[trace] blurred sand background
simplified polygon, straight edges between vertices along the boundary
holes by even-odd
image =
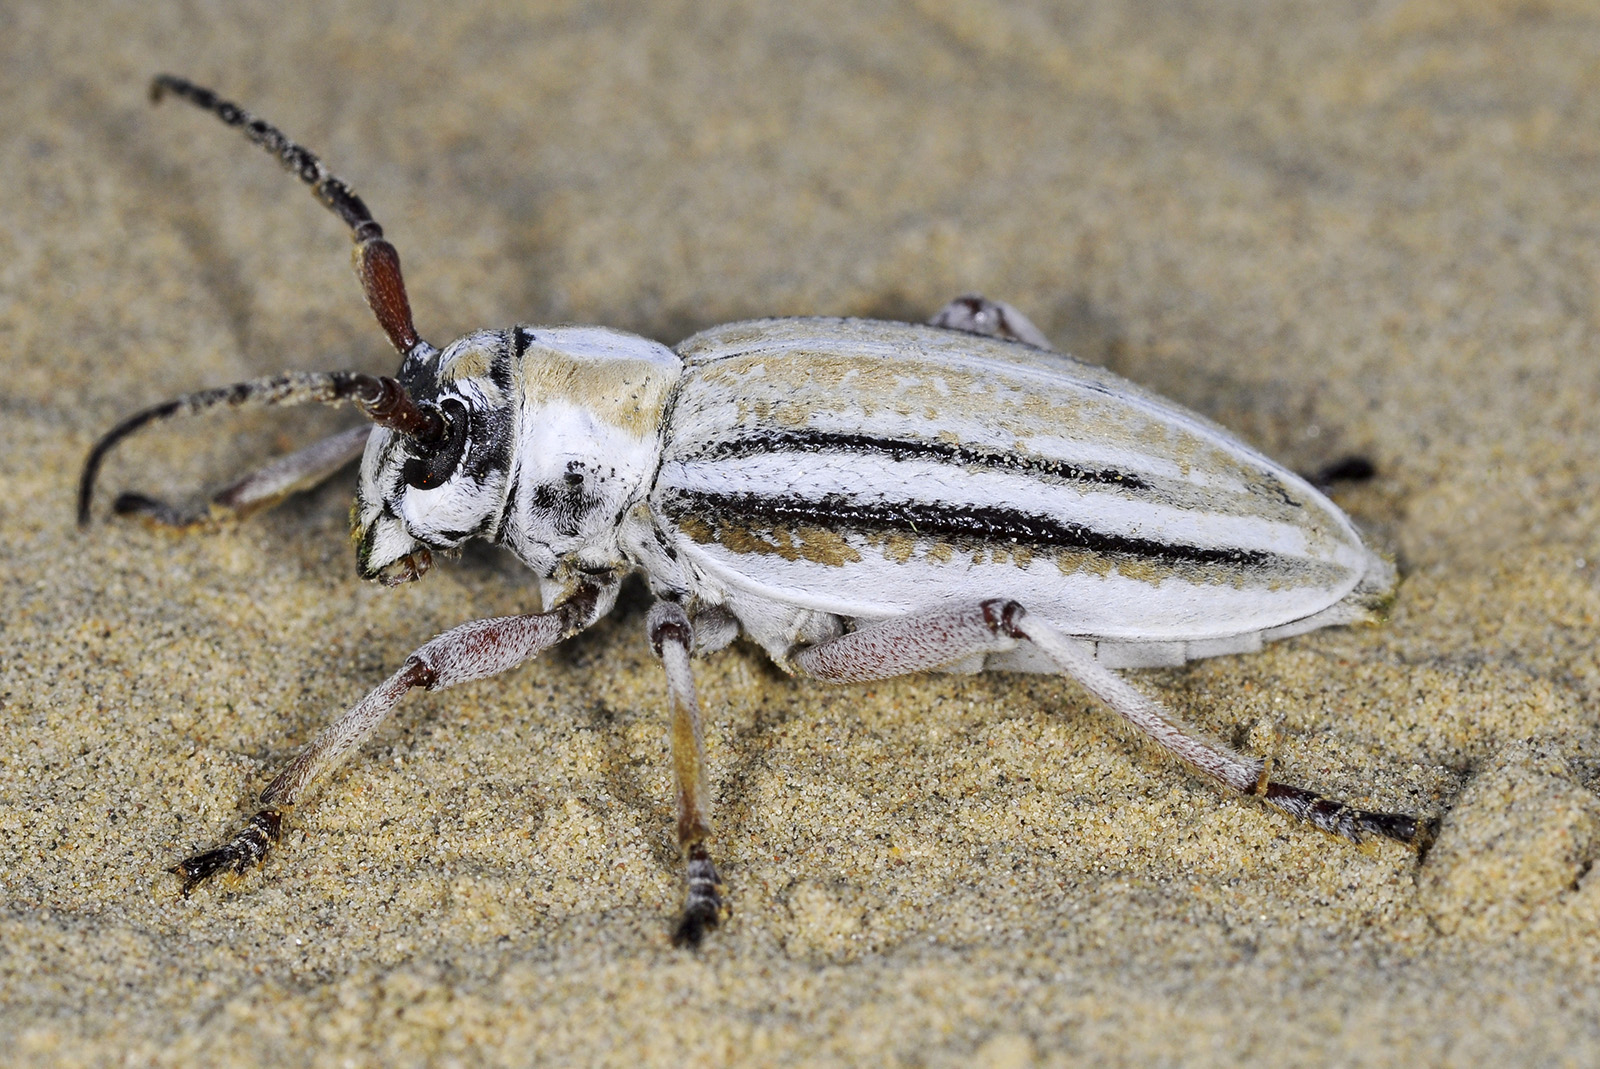
[[[0,1060],[14,1064],[1181,1065],[1600,1063],[1600,729],[1600,312],[1600,8],[1580,0],[1168,4],[715,2],[488,4],[354,1],[324,5],[13,3],[0,7],[0,575]],[[234,134],[189,108],[145,103],[148,76],[167,68],[217,87],[321,153],[365,198],[403,254],[420,331],[433,340],[513,322],[601,322],[668,341],[736,317],[828,313],[919,319],[968,289],[1015,302],[1061,345],[1194,407],[1301,471],[1361,452],[1381,474],[1337,498],[1408,574],[1387,628],[1329,632],[1138,679],[1199,724],[1275,761],[1281,778],[1372,805],[1444,815],[1439,845],[1422,861],[1393,843],[1352,848],[1212,787],[1135,740],[1068,682],[1036,677],[920,678],[841,690],[788,680],[743,647],[699,665],[732,921],[696,955],[666,944],[682,892],[673,848],[663,692],[636,595],[585,638],[506,677],[410,700],[312,808],[265,870],[183,901],[164,867],[231,831],[271,769],[429,637],[464,620],[532,608],[532,586],[514,560],[480,550],[397,592],[359,583],[344,532],[352,476],[229,530],[178,539],[107,519],[73,530],[73,482],[86,447],[121,415],[173,394],[286,369],[394,366],[348,270],[348,237],[305,191]],[[108,466],[103,489],[190,493],[341,425],[339,414],[299,410],[202,419],[133,441]]]

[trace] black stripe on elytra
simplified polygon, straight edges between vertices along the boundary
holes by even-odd
[[[746,457],[784,451],[813,452],[843,452],[848,454],[881,456],[891,460],[930,459],[998,470],[1009,469],[1050,476],[1066,481],[1118,486],[1133,490],[1147,490],[1152,487],[1141,476],[1111,468],[1092,468],[1025,454],[1010,452],[982,450],[940,441],[890,439],[861,434],[805,430],[764,432],[754,436],[718,442],[696,454],[697,458],[713,459]]]
[[[814,526],[836,531],[894,532],[946,540],[959,544],[1021,544],[1151,560],[1173,564],[1220,564],[1238,567],[1295,569],[1302,563],[1267,551],[1230,547],[1203,547],[1104,532],[1079,524],[1021,511],[988,506],[895,502],[862,503],[831,494],[815,500],[677,489],[665,503],[669,515],[692,516],[743,528]]]

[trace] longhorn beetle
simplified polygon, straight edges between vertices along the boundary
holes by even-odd
[[[537,575],[543,611],[466,623],[425,643],[390,677],[319,733],[262,791],[259,810],[232,839],[175,866],[185,893],[217,873],[259,864],[279,840],[286,815],[386,718],[411,688],[441,689],[510,670],[595,623],[613,607],[623,578],[642,571],[655,598],[645,626],[666,676],[679,843],[686,857],[687,899],[673,941],[694,946],[725,917],[724,889],[712,859],[702,726],[690,662],[745,636],[788,672],[842,685],[927,670],[1065,673],[1157,745],[1232,789],[1352,841],[1370,833],[1423,847],[1432,822],[1357,808],[1267,778],[1267,764],[1201,735],[1114,671],[1256,650],[1264,642],[1331,625],[1376,620],[1392,596],[1397,573],[1317,489],[1209,422],[1108,372],[1058,353],[1017,309],[977,297],[957,298],[926,325],[834,318],[762,319],[714,327],[671,347],[599,326],[516,327],[473,332],[438,350],[414,329],[397,253],[360,198],[314,155],[247,111],[184,79],[164,74],[152,82],[153,101],[170,93],[210,112],[276,157],[354,232],[354,266],[373,314],[402,359],[395,377],[346,372],[285,374],[186,395],[123,419],[88,454],[79,488],[78,523],[87,525],[96,473],[111,447],[147,424],[220,406],[353,402],[374,426],[336,435],[249,474],[195,509],[124,493],[114,510],[175,528],[261,509],[363,456],[352,522],[360,576],[393,585],[421,578],[433,555],[477,538],[506,546]]]

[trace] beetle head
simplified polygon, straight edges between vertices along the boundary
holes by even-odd
[[[496,538],[503,521],[517,411],[510,385],[508,337],[502,332],[480,332],[458,339],[441,353],[413,354],[402,371],[406,394],[425,418],[425,425],[412,432],[381,425],[371,435],[363,458],[356,502],[352,512],[352,537],[357,547],[357,568],[362,577],[393,585],[417,579],[430,567],[433,550],[453,550],[472,537]]]

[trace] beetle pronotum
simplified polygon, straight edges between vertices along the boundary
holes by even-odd
[[[352,373],[288,374],[187,395],[124,419],[92,448],[80,480],[79,524],[87,524],[97,469],[115,443],[147,424],[213,407],[353,401],[375,426],[338,434],[245,476],[196,510],[125,493],[114,508],[172,527],[250,512],[325,478],[359,453],[363,456],[353,522],[360,575],[392,585],[421,577],[435,552],[478,538],[505,545],[536,573],[543,611],[464,624],[425,643],[392,675],[316,736],[262,791],[260,809],[230,841],[176,865],[185,891],[225,869],[243,873],[278,843],[285,815],[377,727],[412,687],[440,689],[506,671],[593,624],[613,607],[623,577],[642,571],[656,599],[645,625],[669,691],[678,839],[686,859],[687,897],[673,940],[694,945],[725,916],[722,882],[712,861],[702,728],[690,661],[746,636],[790,673],[843,684],[916,672],[1002,670],[1067,674],[1160,747],[1236,791],[1353,841],[1369,833],[1420,846],[1432,832],[1428,820],[1355,808],[1268,778],[1266,763],[1202,736],[1114,671],[1253,650],[1269,640],[1376,617],[1392,595],[1396,574],[1322,493],[1205,420],[1104,371],[1055,352],[1034,325],[1010,306],[976,297],[957,298],[927,325],[826,318],[768,319],[712,327],[673,348],[598,326],[475,331],[438,350],[416,334],[396,252],[361,200],[310,152],[211,91],[167,74],[153,80],[152,98],[174,93],[239,128],[296,174],[353,230],[356,270],[371,310],[403,360],[395,378]]]

